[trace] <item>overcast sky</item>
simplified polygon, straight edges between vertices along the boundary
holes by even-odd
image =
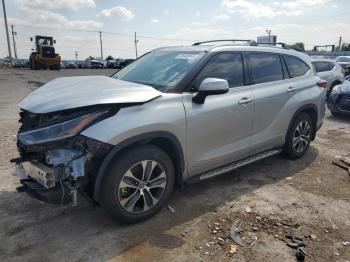
[[[237,38],[255,39],[259,35],[266,35],[266,29],[271,29],[273,34],[278,35],[278,40],[287,43],[304,42],[309,49],[316,44],[337,44],[341,35],[344,41],[350,42],[350,0],[295,0],[279,1],[257,0],[203,0],[199,1],[179,0],[79,0],[5,0],[7,9],[8,23],[15,26],[18,55],[22,58],[27,58],[32,47],[29,38],[37,34],[53,36],[57,41],[56,50],[61,54],[63,59],[74,59],[74,51],[78,51],[78,59],[84,59],[90,55],[100,57],[99,39],[97,31],[102,31],[104,56],[111,55],[115,57],[134,57],[134,31],[138,34],[138,46],[140,54],[161,46],[176,45],[187,45],[199,40]],[[7,55],[6,37],[2,10],[1,8],[0,37],[0,58]]]

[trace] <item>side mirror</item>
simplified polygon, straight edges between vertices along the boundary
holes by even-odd
[[[198,89],[198,93],[192,98],[192,101],[197,104],[202,104],[204,103],[207,96],[212,95],[217,95],[227,93],[229,90],[229,85],[227,81],[228,80],[216,78],[205,78],[201,83]]]
[[[32,42],[33,41],[33,37],[30,37],[30,41]]]

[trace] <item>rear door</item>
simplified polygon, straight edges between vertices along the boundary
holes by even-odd
[[[283,108],[290,96],[289,90],[292,86],[285,79],[290,78],[281,56],[275,53],[257,52],[250,52],[247,54],[248,58],[248,63],[253,82],[251,89],[255,98],[255,103],[254,118],[252,132],[252,154],[256,154],[260,152],[280,146],[282,130],[281,130],[280,126]]]
[[[208,62],[194,80],[193,84],[197,88],[203,79],[211,77],[216,78],[226,79],[231,87],[227,94],[208,96],[203,104],[197,104],[192,102],[193,93],[184,97],[184,104],[186,112],[187,123],[188,153],[188,168],[190,175],[198,174],[234,161],[249,156],[250,152],[250,140],[253,111],[253,96],[249,86],[245,86],[245,76],[243,64],[243,57],[241,53],[232,52],[218,53]]]

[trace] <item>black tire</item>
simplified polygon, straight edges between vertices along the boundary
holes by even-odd
[[[146,146],[135,147],[118,156],[117,161],[112,161],[107,169],[106,175],[102,185],[101,206],[105,209],[118,221],[122,223],[127,223],[131,224],[143,221],[151,217],[161,210],[173,191],[175,180],[175,174],[173,164],[168,155],[161,149],[152,145],[144,145]],[[161,188],[157,189],[161,193],[158,193],[159,199],[152,207],[145,211],[145,207],[148,208],[145,204],[146,198],[151,201],[150,204],[153,204],[153,200],[150,200],[149,195],[150,190],[146,192],[146,188],[150,184],[144,184],[145,188],[140,189],[139,187],[141,183],[135,183],[137,188],[133,188],[125,187],[125,190],[130,190],[125,193],[121,187],[120,189],[122,178],[125,186],[125,180],[129,184],[131,180],[123,178],[129,169],[133,170],[142,168],[139,163],[146,160],[149,161],[154,161],[161,165],[156,167],[165,172],[165,178],[160,178],[166,181],[164,189]],[[131,211],[127,210],[126,207],[131,202],[135,202]],[[134,192],[138,201],[130,201]],[[124,205],[120,202],[125,199],[128,199]],[[120,199],[123,194],[127,195],[124,199]],[[131,177],[135,178],[137,174],[133,171],[134,176]],[[144,211],[137,211],[138,207],[143,210]],[[136,180],[133,180],[133,187]],[[147,166],[143,169],[147,171]]]
[[[305,154],[308,149],[311,142],[312,136],[314,132],[314,128],[312,120],[309,114],[305,113],[301,113],[294,119],[288,131],[286,138],[285,144],[283,150],[283,155],[288,158],[291,159],[296,159],[301,157]],[[302,139],[298,143],[297,139],[298,133],[301,134],[297,129],[301,125],[305,124],[306,127],[306,122],[309,126],[308,139],[306,139],[306,134],[305,136],[301,135]],[[296,141],[297,143],[293,143],[293,141]]]

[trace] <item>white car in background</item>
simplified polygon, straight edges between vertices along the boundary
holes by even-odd
[[[341,66],[336,62],[332,60],[328,59],[312,59],[312,63],[315,69],[317,74],[321,79],[326,80],[328,84],[327,89],[327,97],[328,97],[334,87],[339,84],[343,83],[345,79],[344,76],[344,72]]]
[[[345,76],[349,76],[350,74],[350,56],[338,56],[335,60],[344,70],[344,72]]]

